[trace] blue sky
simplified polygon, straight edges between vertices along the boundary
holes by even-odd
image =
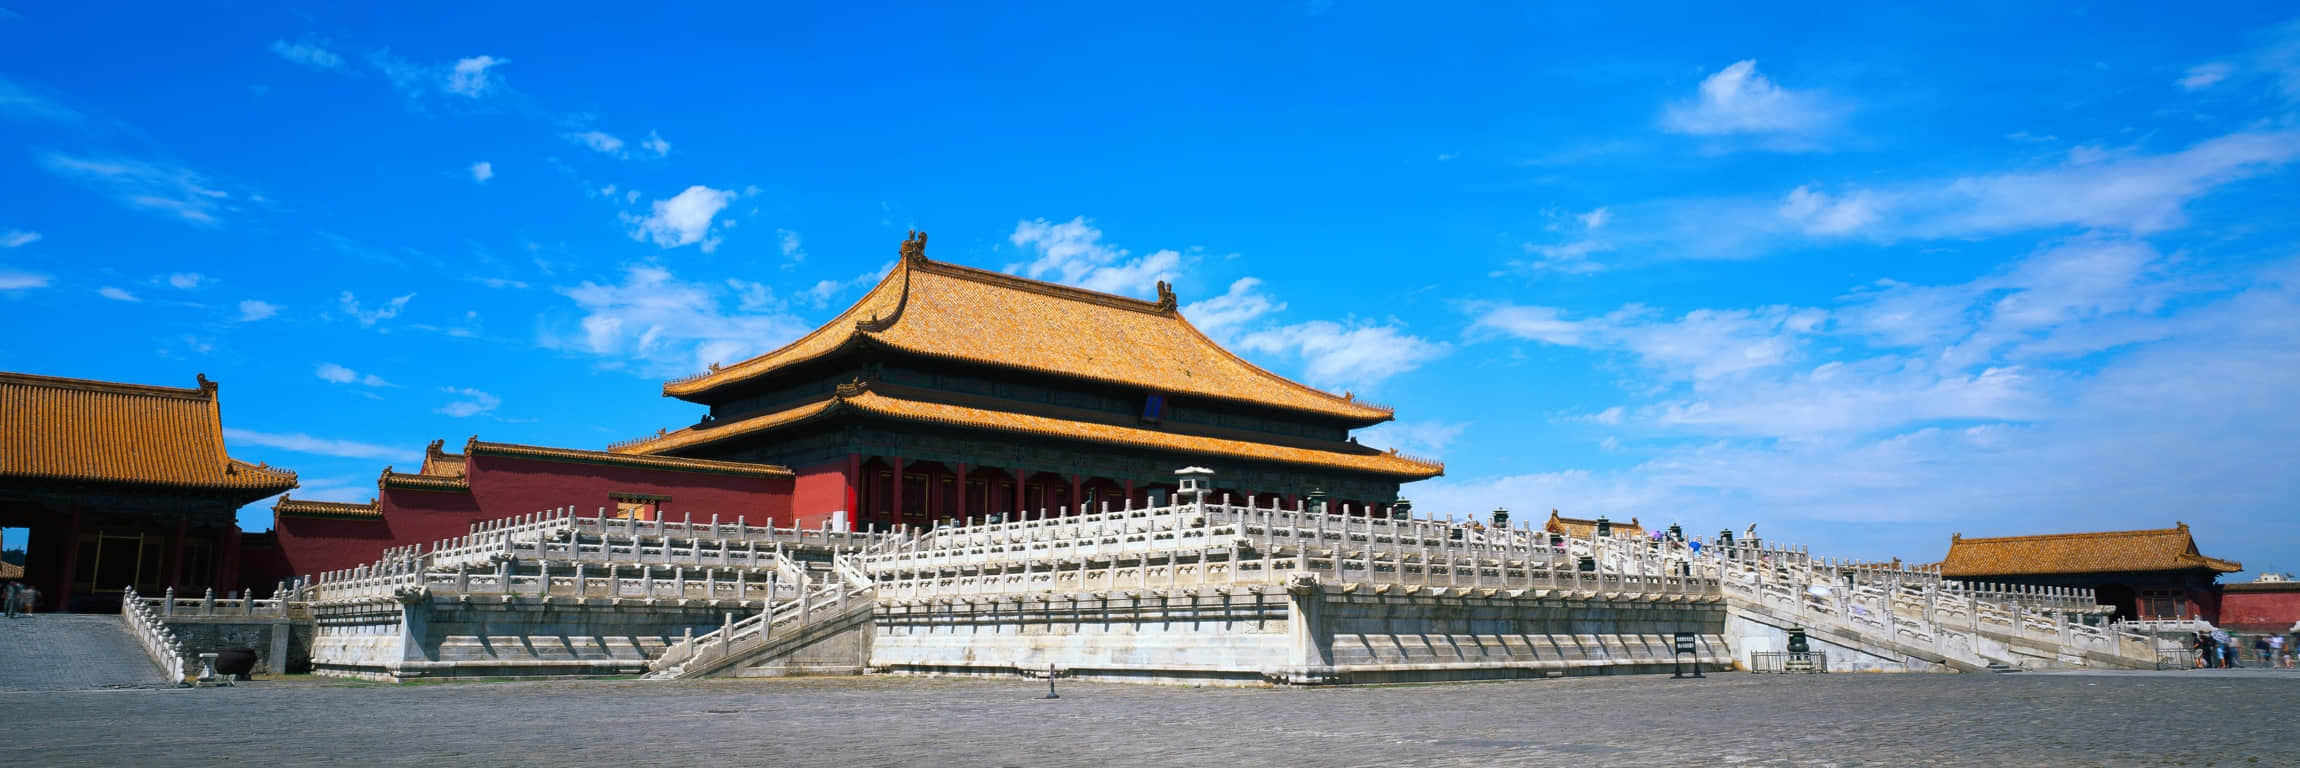
[[[698,408],[659,397],[659,381],[776,347],[832,316],[887,268],[906,229],[930,230],[934,258],[1140,296],[1171,279],[1193,321],[1253,360],[1311,383],[1395,405],[1401,417],[1361,439],[1447,460],[1448,477],[1407,487],[1422,510],[1577,514],[1760,532],[1844,556],[1937,560],[1951,532],[1988,535],[2192,524],[2208,553],[2291,571],[2300,530],[2300,193],[2300,21],[2277,3],[2181,9],[1985,4],[1847,15],[1843,7],[1576,9],[1318,2],[1053,11],[1038,5],[630,9],[566,4],[406,5],[353,11],[7,4],[0,30],[0,369],[186,386],[199,371],[222,382],[231,452],[300,471],[306,497],[365,500],[382,464],[410,466],[436,437],[595,447],[694,420]],[[269,527],[268,502],[242,511],[243,527]]]

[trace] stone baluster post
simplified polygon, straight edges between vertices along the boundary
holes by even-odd
[[[201,610],[199,615],[204,616],[213,615],[215,606],[215,594],[213,588],[206,589],[203,597]]]

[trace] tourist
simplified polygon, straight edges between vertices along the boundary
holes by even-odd
[[[2285,652],[2286,639],[2282,634],[2268,635],[2263,641],[2267,647],[2264,659],[2271,668],[2280,667],[2289,668],[2291,664],[2291,659]]]
[[[2213,645],[2217,652],[2217,657],[2212,665],[2218,668],[2229,668],[2235,666],[2235,651],[2233,638],[2224,630],[2216,628],[2210,631]]]
[[[5,606],[5,615],[9,618],[17,618],[19,600],[21,595],[22,587],[18,582],[10,581],[5,587],[4,596],[0,596],[0,600],[4,600]]]
[[[2211,635],[2205,631],[2197,630],[2191,648],[2197,652],[2195,668],[2209,668],[2217,665],[2217,650]]]
[[[2254,641],[2253,648],[2264,666],[2273,667],[2274,661],[2271,652],[2271,646],[2266,636],[2258,636]]]

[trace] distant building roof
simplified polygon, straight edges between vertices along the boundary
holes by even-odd
[[[295,488],[296,473],[233,459],[225,451],[216,383],[199,376],[196,388],[149,386],[0,372],[0,477],[235,491],[251,500]]]
[[[1564,517],[1553,509],[1550,517],[1543,527],[1546,532],[1564,535],[1573,538],[1586,539],[1595,537],[1598,521]],[[1607,520],[1613,538],[1646,537],[1648,533],[1640,524],[1637,518],[1633,516],[1628,522]]]
[[[840,385],[831,398],[745,419],[688,428],[611,448],[621,454],[655,454],[812,421],[842,411],[905,421],[940,424],[1120,446],[1359,471],[1419,480],[1443,474],[1443,465],[1390,452],[1349,453],[1170,432],[898,398],[870,390],[867,381]]]
[[[277,517],[345,519],[364,519],[381,520],[382,516],[378,503],[373,500],[363,503],[332,502],[311,500],[296,500],[284,495],[272,506]]]
[[[559,462],[592,464],[671,471],[756,477],[793,477],[793,472],[787,467],[770,464],[689,458],[501,443],[481,442],[474,436],[466,445],[464,457],[457,457],[456,476],[463,476],[463,460],[469,456],[497,456]]]
[[[927,260],[923,235],[905,243],[901,260],[877,286],[831,322],[784,347],[753,358],[663,385],[665,395],[690,399],[858,344],[918,355],[1145,389],[1154,392],[1239,402],[1372,424],[1393,417],[1392,409],[1324,392],[1271,373],[1225,350],[1180,316],[1173,293],[1161,282],[1159,302],[1151,302]]]
[[[1955,579],[2006,576],[2195,570],[2233,572],[2242,570],[2241,564],[2200,555],[2185,523],[2177,523],[2175,528],[1983,538],[1952,537],[1952,544],[1939,569],[1944,577]]]

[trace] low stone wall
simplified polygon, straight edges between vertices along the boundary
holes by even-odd
[[[1346,586],[1309,584],[1166,590],[1151,589],[1088,595],[1015,595],[884,603],[877,613],[870,665],[876,671],[921,674],[1004,675],[1045,673],[1110,681],[1210,684],[1351,684],[1626,673],[1664,673],[1674,670],[1673,635],[1692,632],[1699,653],[1683,660],[1721,667],[1732,663],[1723,636],[1725,612],[1721,598],[1684,596],[1611,596],[1544,590]]]
[[[451,677],[603,676],[645,673],[647,661],[690,630],[700,634],[719,627],[729,613],[745,610],[727,601],[655,601],[491,596],[466,600],[449,597],[429,597],[410,603],[376,602],[314,606],[313,672],[323,675],[388,680]]]
[[[310,619],[273,616],[179,616],[160,620],[176,635],[182,647],[187,675],[201,670],[200,654],[243,648],[255,649],[258,657],[256,672],[271,675],[308,672],[311,667],[311,652],[314,626]]]

